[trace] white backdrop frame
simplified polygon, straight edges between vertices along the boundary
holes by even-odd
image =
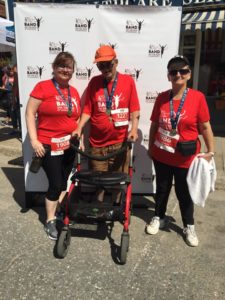
[[[77,68],[71,81],[82,96],[91,77],[96,76],[99,72],[93,62],[95,51],[102,44],[111,44],[116,50],[119,62],[118,72],[130,74],[134,79],[136,84],[141,106],[141,114],[139,130],[139,139],[135,146],[135,153],[133,187],[133,192],[140,194],[150,194],[155,192],[152,162],[147,155],[147,151],[151,111],[157,94],[169,87],[166,66],[169,59],[178,53],[182,7],[160,7],[87,5],[71,4],[50,4],[16,3],[14,8],[16,35],[17,57],[21,108],[23,153],[25,172],[25,192],[46,192],[48,185],[47,179],[42,169],[38,174],[29,173],[29,166],[32,156],[32,151],[27,134],[25,122],[25,114],[26,104],[31,91],[37,82],[51,78],[52,70],[51,65],[57,53],[63,50],[73,53],[77,62]]]

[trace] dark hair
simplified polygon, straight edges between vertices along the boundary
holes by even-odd
[[[60,66],[72,61],[73,63],[73,68],[75,67],[76,63],[74,56],[72,54],[68,52],[60,52],[56,57],[53,62],[52,65],[53,68]]]
[[[170,59],[167,65],[167,69],[169,69],[172,65],[176,68],[183,68],[185,66],[190,66],[189,60],[186,57],[178,55]]]

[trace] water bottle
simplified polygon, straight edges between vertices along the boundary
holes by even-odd
[[[40,157],[34,156],[30,165],[29,170],[29,171],[33,173],[37,173],[39,170],[42,164],[43,158],[45,157]]]
[[[42,167],[42,161],[43,163],[44,156],[42,157],[34,156],[30,165],[29,170],[29,171],[33,173],[37,173],[40,169],[41,165]],[[47,145],[43,145],[45,149],[45,155],[49,149],[49,146]]]

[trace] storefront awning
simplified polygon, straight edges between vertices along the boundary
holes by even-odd
[[[195,30],[199,29],[203,31],[207,29],[216,30],[217,28],[221,28],[225,29],[225,10],[220,10],[218,11],[207,11],[195,12],[184,14],[183,13],[182,20],[182,31],[189,30]]]

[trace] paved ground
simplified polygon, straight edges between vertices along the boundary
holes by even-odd
[[[118,256],[122,226],[117,222],[112,227],[102,224],[97,227],[86,227],[74,230],[68,254],[65,259],[57,259],[54,254],[54,242],[50,241],[43,231],[44,207],[34,208],[26,212],[22,209],[24,198],[23,167],[11,163],[20,163],[21,149],[21,143],[18,138],[8,139],[8,128],[0,128],[0,179],[1,185],[0,196],[0,258],[0,299],[4,300],[37,299],[74,299],[79,300],[94,299],[128,299],[147,300],[151,299],[160,300],[165,299],[200,300],[225,299],[225,288],[224,284],[225,270],[224,258],[225,238],[225,225],[224,221],[225,199],[224,163],[218,166],[219,175],[216,193],[210,194],[204,209],[196,208],[196,227],[200,243],[199,247],[195,248],[188,247],[183,240],[180,215],[176,199],[173,192],[169,200],[168,214],[170,222],[168,228],[155,236],[146,235],[144,231],[145,223],[149,221],[153,214],[154,200],[149,197],[135,197],[133,202],[142,201],[149,209],[135,209],[131,221],[130,232],[131,238],[127,264],[122,267],[118,262]],[[224,162],[223,151],[221,156],[216,157],[216,161]],[[224,140],[220,139],[218,153],[224,145]]]

